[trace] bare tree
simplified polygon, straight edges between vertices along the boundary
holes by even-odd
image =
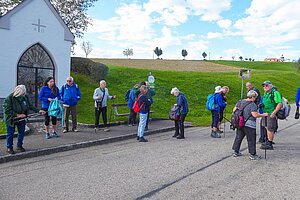
[[[123,52],[124,56],[126,56],[128,60],[128,56],[132,56],[133,54],[133,49],[132,48],[130,49],[128,48],[124,50]]]
[[[81,47],[84,52],[85,52],[86,57],[87,59],[88,54],[90,54],[93,49],[92,50],[92,45],[88,40],[87,42],[83,41],[81,44]]]
[[[87,15],[87,11],[89,8],[94,6],[94,3],[98,0],[50,0],[51,3],[55,8],[58,12],[62,19],[71,31],[76,37],[82,38],[84,34],[83,32],[87,30],[88,24],[89,26],[92,22],[91,18]],[[11,9],[24,0],[0,0],[0,16],[5,14],[7,11]]]

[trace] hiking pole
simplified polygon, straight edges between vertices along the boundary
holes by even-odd
[[[265,117],[265,159],[267,159],[267,153],[266,155],[267,148],[267,146],[266,148],[268,138],[267,135],[267,127],[266,129],[267,125],[267,117]]]
[[[42,114],[38,113],[33,113],[28,115],[24,118],[20,119],[16,117],[14,118],[14,122],[18,122],[22,121],[27,120],[30,118],[34,118],[39,116]],[[55,110],[50,110],[44,112],[46,113],[57,110],[60,110],[58,109],[53,109]]]
[[[225,121],[226,114],[225,110],[224,108],[223,114],[224,128],[224,137],[225,139],[225,134],[226,120]]]

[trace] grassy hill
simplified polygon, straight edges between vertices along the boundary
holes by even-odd
[[[205,109],[205,104],[207,95],[214,92],[214,87],[218,85],[222,86],[226,85],[230,87],[228,106],[226,110],[228,118],[234,105],[240,99],[241,85],[241,80],[238,76],[237,69],[226,72],[220,72],[216,70],[213,72],[175,71],[146,69],[134,67],[115,66],[108,64],[109,68],[109,72],[106,80],[110,95],[116,95],[119,97],[113,102],[118,103],[124,103],[124,96],[127,90],[137,83],[146,80],[150,70],[156,79],[155,84],[156,95],[154,98],[153,110],[156,112],[152,116],[167,118],[170,107],[175,103],[175,98],[169,94],[172,87],[178,87],[180,91],[186,94],[189,103],[190,111],[186,119],[196,125],[209,125],[211,119],[210,112]],[[293,103],[296,90],[299,84],[300,75],[295,73],[294,69],[290,63],[281,63],[280,67],[277,63],[251,62],[252,66],[252,74],[249,80],[255,83],[258,88],[262,91],[261,83],[266,80],[271,80],[279,89],[282,94]],[[79,121],[83,122],[94,123],[94,114],[92,96],[94,89],[98,87],[98,83],[96,83],[79,74],[74,74],[76,82],[81,86],[83,97],[79,107]],[[203,62],[206,63],[229,64],[233,66],[235,63],[237,67],[240,62],[229,62],[217,63],[221,61],[215,61],[213,62]],[[277,70],[281,68],[286,70]],[[126,107],[124,112],[128,111]],[[119,118],[124,120],[127,118]],[[109,105],[112,104],[110,100]],[[158,66],[161,68],[164,66]],[[110,114],[110,110],[107,112]]]

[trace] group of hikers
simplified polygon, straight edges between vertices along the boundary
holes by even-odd
[[[16,126],[18,128],[17,151],[24,152],[23,143],[26,121],[30,109],[44,116],[45,122],[46,139],[55,138],[59,137],[57,130],[57,116],[49,116],[49,105],[55,100],[62,102],[63,112],[63,133],[69,132],[69,116],[72,115],[72,131],[78,132],[77,125],[77,104],[81,97],[80,89],[72,77],[67,77],[66,84],[62,85],[60,89],[56,86],[54,77],[48,77],[40,91],[39,96],[42,107],[40,111],[34,106],[33,106],[26,94],[26,87],[23,85],[16,86],[14,90],[4,101],[3,107],[4,109],[4,121],[6,125],[6,140],[7,152],[14,155],[13,144],[13,137]],[[232,112],[242,110],[241,115],[243,118],[243,127],[236,129],[236,136],[233,145],[233,156],[237,157],[241,155],[240,148],[242,140],[246,135],[251,160],[255,160],[260,158],[256,154],[256,118],[261,117],[259,142],[262,144],[261,149],[273,149],[273,145],[274,133],[278,130],[277,114],[282,106],[282,97],[276,87],[275,88],[269,80],[262,83],[264,93],[261,97],[259,90],[250,82],[246,82],[247,93],[246,98],[237,102]],[[128,119],[128,126],[136,126],[136,121],[137,113],[139,113],[139,122],[137,130],[137,140],[140,142],[149,142],[144,136],[144,132],[148,129],[150,111],[155,91],[150,87],[149,82],[145,81],[134,85],[132,89],[128,90],[125,96],[130,113]],[[221,138],[221,123],[224,118],[224,110],[227,104],[227,94],[229,91],[229,86],[217,86],[213,95],[213,105],[210,110],[212,118],[211,129],[211,137],[216,138]],[[95,111],[95,131],[99,129],[99,122],[101,113],[105,132],[109,131],[107,120],[107,99],[116,99],[116,95],[110,96],[105,80],[101,80],[93,95]],[[171,89],[170,93],[176,97],[176,117],[174,118],[175,132],[173,137],[179,139],[184,139],[184,122],[189,110],[187,97],[175,87]],[[296,95],[296,104],[298,114],[300,95],[300,86]],[[50,135],[50,120],[51,119],[53,132]]]
[[[256,118],[261,118],[260,123],[260,137],[258,142],[262,143],[260,149],[273,150],[274,141],[274,135],[278,128],[278,119],[280,113],[282,115],[280,111],[283,107],[283,99],[277,88],[268,79],[261,84],[264,91],[262,96],[259,91],[252,82],[247,82],[246,85],[247,91],[246,98],[238,101],[233,109],[232,119],[228,120],[231,124],[231,126],[236,126],[236,136],[232,147],[233,153],[233,157],[241,156],[240,148],[243,138],[246,136],[248,144],[249,158],[251,160],[257,160],[261,158],[256,153]],[[227,104],[226,103],[227,100],[226,95],[230,89],[226,86],[225,87],[217,86],[215,89],[215,93],[211,95],[212,100],[215,104],[215,106],[211,108],[212,120],[211,129],[212,127],[211,137],[216,138],[221,138],[220,133],[222,133],[219,126],[223,117],[223,112]],[[295,118],[299,118],[300,87],[299,86],[296,96],[296,103],[297,109]],[[238,113],[238,117],[235,117],[235,113]],[[237,125],[235,125],[235,120],[237,120]]]

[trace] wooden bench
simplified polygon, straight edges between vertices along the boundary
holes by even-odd
[[[130,115],[130,112],[126,113],[128,112],[124,113],[119,113],[118,107],[127,107],[128,104],[126,103],[113,103],[112,105],[112,109],[114,116],[114,120],[118,119],[117,118],[117,117],[128,116]],[[150,110],[150,113],[152,113],[155,111]],[[129,107],[128,110],[129,112]]]
[[[127,113],[119,113],[118,111],[118,107],[127,107],[127,103],[120,103],[118,104],[114,103],[113,105],[112,103],[112,108],[114,116],[115,121],[117,117],[122,116],[129,116],[130,114],[129,112]],[[129,111],[129,109],[127,110]]]

